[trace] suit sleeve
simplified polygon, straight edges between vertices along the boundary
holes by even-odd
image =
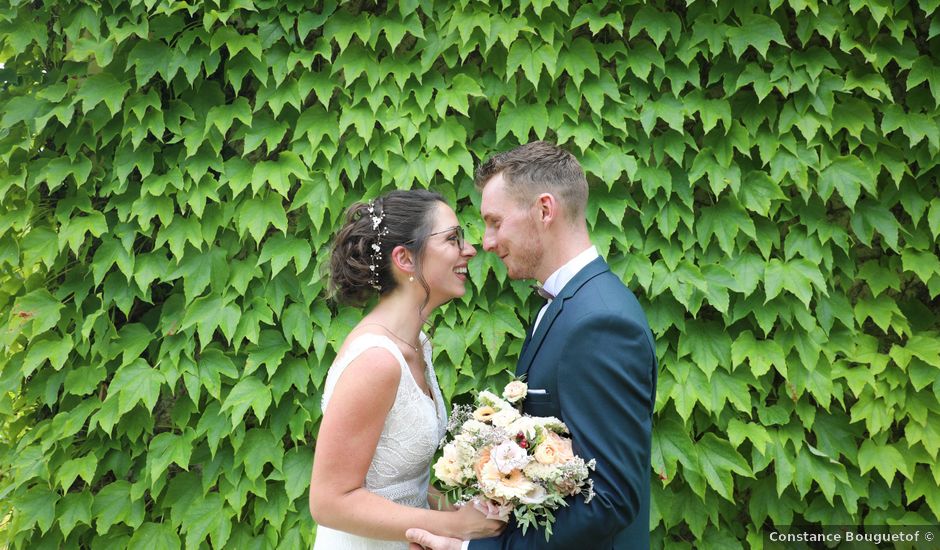
[[[596,459],[597,465],[590,478],[594,480],[595,498],[586,505],[582,496],[569,497],[568,506],[557,511],[551,539],[547,543],[542,532],[530,529],[524,537],[518,528],[509,528],[502,536],[471,542],[470,549],[554,549],[583,547],[584,541],[608,539],[633,522],[647,498],[650,470],[651,415],[653,408],[656,360],[646,328],[625,316],[599,313],[588,315],[573,325],[574,329],[567,334],[558,359],[558,391],[562,417],[571,432],[574,451],[585,460]]]

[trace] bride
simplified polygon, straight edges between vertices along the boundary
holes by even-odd
[[[344,341],[326,379],[322,404],[324,412],[316,444],[309,496],[310,511],[318,526],[314,549],[376,550],[408,548],[405,530],[416,526],[464,540],[494,536],[506,526],[503,522],[487,519],[471,505],[456,509],[448,505],[442,495],[429,485],[430,463],[447,426],[443,399],[432,367],[430,343],[420,328],[435,308],[465,293],[467,261],[477,253],[466,241],[455,214],[440,195],[424,190],[392,191],[370,203],[357,203],[348,210],[345,224],[335,238],[331,259],[331,286],[337,300],[360,305],[376,292],[379,298],[376,306],[362,318]]]

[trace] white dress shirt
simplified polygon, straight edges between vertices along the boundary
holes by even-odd
[[[558,296],[567,284],[585,267],[600,256],[595,246],[591,246],[573,258],[549,276],[543,284],[543,289],[552,295]],[[534,334],[542,318],[553,300],[549,299],[540,310],[533,326],[532,334]]]
[[[591,246],[570,260],[549,276],[543,284],[543,289],[556,297],[572,279],[585,267],[600,256],[595,246]],[[548,307],[553,300],[548,299],[539,312],[531,333],[534,334],[538,326]],[[468,550],[470,541],[463,541],[462,550]]]

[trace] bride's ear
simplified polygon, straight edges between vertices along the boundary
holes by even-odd
[[[392,265],[402,272],[407,275],[413,275],[415,272],[415,264],[412,252],[403,245],[399,245],[394,247],[391,253]]]

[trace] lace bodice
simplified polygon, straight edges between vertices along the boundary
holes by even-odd
[[[421,390],[397,345],[385,335],[367,333],[357,336],[334,362],[327,375],[321,407],[326,411],[336,383],[348,365],[367,349],[378,347],[388,350],[397,360],[401,368],[401,375],[395,400],[388,414],[365,480],[365,489],[400,504],[416,507],[427,507],[427,490],[430,477],[430,463],[446,428],[447,419],[443,399],[431,362],[431,347],[422,333],[424,361],[426,366],[425,375],[433,400]],[[368,539],[318,526],[315,548],[369,549],[368,550],[407,548],[407,543]]]

